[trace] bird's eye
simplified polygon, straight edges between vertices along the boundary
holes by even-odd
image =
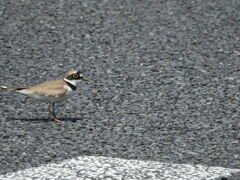
[[[73,78],[77,79],[79,76],[77,73],[72,75],[73,77]]]

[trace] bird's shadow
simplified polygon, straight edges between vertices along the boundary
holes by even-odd
[[[35,122],[55,122],[50,118],[40,118],[42,117],[36,118],[26,118],[22,117],[24,118],[9,117],[6,119],[9,121],[20,121]],[[69,117],[65,118],[58,118],[64,122],[75,122],[80,120],[83,118],[77,117]]]

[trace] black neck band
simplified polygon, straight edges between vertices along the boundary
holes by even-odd
[[[73,91],[77,89],[77,87],[69,82],[67,81],[65,81],[67,84]]]

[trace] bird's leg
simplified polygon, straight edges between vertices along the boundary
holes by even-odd
[[[49,103],[48,109],[50,116],[54,119],[56,119],[56,116],[54,112],[54,107],[53,103]]]
[[[58,120],[54,112],[54,103],[49,103],[48,110],[50,115],[53,119],[55,122],[64,122],[62,120]]]
[[[26,103],[26,102],[28,99],[27,95],[22,102],[25,103]]]

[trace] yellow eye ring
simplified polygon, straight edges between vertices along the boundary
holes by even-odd
[[[77,74],[73,74],[73,78],[75,78],[75,79],[79,77],[79,75]]]

